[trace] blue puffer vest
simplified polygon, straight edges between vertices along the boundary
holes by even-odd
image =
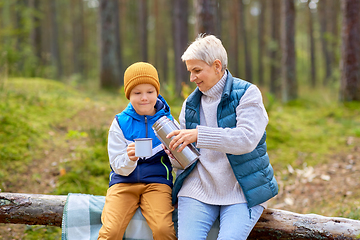
[[[122,131],[124,136],[127,140],[132,141],[137,138],[146,138],[144,137],[152,138],[152,143],[153,149],[161,144],[160,140],[156,136],[151,126],[162,116],[166,116],[172,120],[173,118],[170,114],[170,108],[163,97],[159,94],[155,107],[157,110],[153,116],[141,115],[137,114],[130,102],[125,110],[118,114],[115,117]],[[129,176],[124,176],[117,174],[111,169],[109,187],[118,183],[161,183],[166,184],[172,187],[173,185],[172,166],[168,157],[164,150],[161,150],[149,158],[145,159],[139,159],[135,169]]]
[[[226,154],[236,178],[240,185],[244,193],[249,208],[262,203],[277,195],[278,191],[278,186],[274,176],[273,169],[270,163],[266,148],[266,131],[255,149],[249,153],[241,155]],[[223,128],[227,127],[232,128],[236,127],[236,109],[242,96],[251,85],[250,83],[234,77],[228,72],[227,79],[217,111],[217,116],[218,126]],[[187,99],[185,111],[186,127],[188,129],[196,128],[200,123],[200,103],[202,94],[198,87]],[[173,190],[173,204],[177,203],[177,195],[180,190],[184,180],[196,166],[196,161],[194,164],[182,172],[176,179]]]

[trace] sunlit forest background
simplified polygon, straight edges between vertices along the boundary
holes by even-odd
[[[0,25],[0,60],[2,75],[6,74],[11,77],[39,77],[55,79],[62,81],[70,81],[74,84],[95,83],[103,87],[116,87],[122,85],[122,75],[127,66],[136,61],[145,61],[153,63],[158,69],[162,81],[175,86],[178,93],[181,89],[181,82],[188,83],[188,76],[180,58],[187,45],[200,33],[214,34],[221,39],[229,55],[229,70],[236,76],[266,88],[277,97],[281,96],[283,66],[290,68],[296,85],[340,87],[340,74],[342,11],[339,0],[302,0],[288,1],[293,4],[289,7],[280,0],[261,1],[259,0],[191,1],[144,0],[130,1],[67,0],[57,1],[23,0],[2,1],[0,3],[1,18]]]
[[[130,64],[139,61],[151,62],[158,70],[161,84],[161,92],[171,107],[173,116],[177,119],[183,100],[197,87],[190,83],[185,65],[180,58],[187,46],[200,34],[214,34],[222,40],[229,57],[228,67],[232,75],[256,84],[261,90],[270,121],[267,130],[267,143],[269,155],[279,184],[279,195],[269,203],[269,207],[304,213],[343,217],[360,220],[360,1],[355,0],[66,0],[0,0],[0,192],[64,195],[71,193],[105,195],[108,187],[109,165],[106,146],[108,129],[114,116],[125,108],[128,102],[123,93],[123,73]],[[55,227],[0,224],[0,239],[60,239],[61,229]]]

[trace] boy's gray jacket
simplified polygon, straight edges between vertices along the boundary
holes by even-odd
[[[269,157],[267,153],[266,141],[266,131],[257,146],[252,152],[240,155],[226,154],[236,178],[240,185],[244,193],[249,208],[267,201],[278,193],[278,186],[274,174],[273,169],[269,161]],[[250,83],[234,77],[228,71],[228,76],[217,111],[217,118],[218,126],[224,128],[228,127],[232,128],[236,127],[236,109],[241,98],[251,84]],[[202,92],[197,88],[188,98],[186,102],[185,115],[187,129],[193,129],[200,124],[200,105]],[[185,179],[197,165],[197,160],[193,165],[184,170],[176,179],[173,190],[173,204],[177,203],[177,195],[180,190]]]

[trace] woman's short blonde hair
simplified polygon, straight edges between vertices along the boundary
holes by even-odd
[[[225,70],[227,67],[227,63],[228,59],[226,50],[222,44],[221,40],[213,35],[209,35],[205,36],[204,34],[200,34],[195,40],[194,42],[189,45],[189,46],[183,54],[181,58],[183,62],[190,60],[201,60],[205,62],[210,66],[214,63],[215,60],[219,59],[222,64],[222,70]]]

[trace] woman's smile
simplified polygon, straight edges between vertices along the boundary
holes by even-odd
[[[192,60],[187,60],[185,61],[187,68],[190,73],[190,81],[195,83],[201,92],[202,91],[206,91],[213,87],[221,78],[220,75],[216,75],[216,68],[215,64],[209,65],[205,62],[201,60],[194,59]]]

